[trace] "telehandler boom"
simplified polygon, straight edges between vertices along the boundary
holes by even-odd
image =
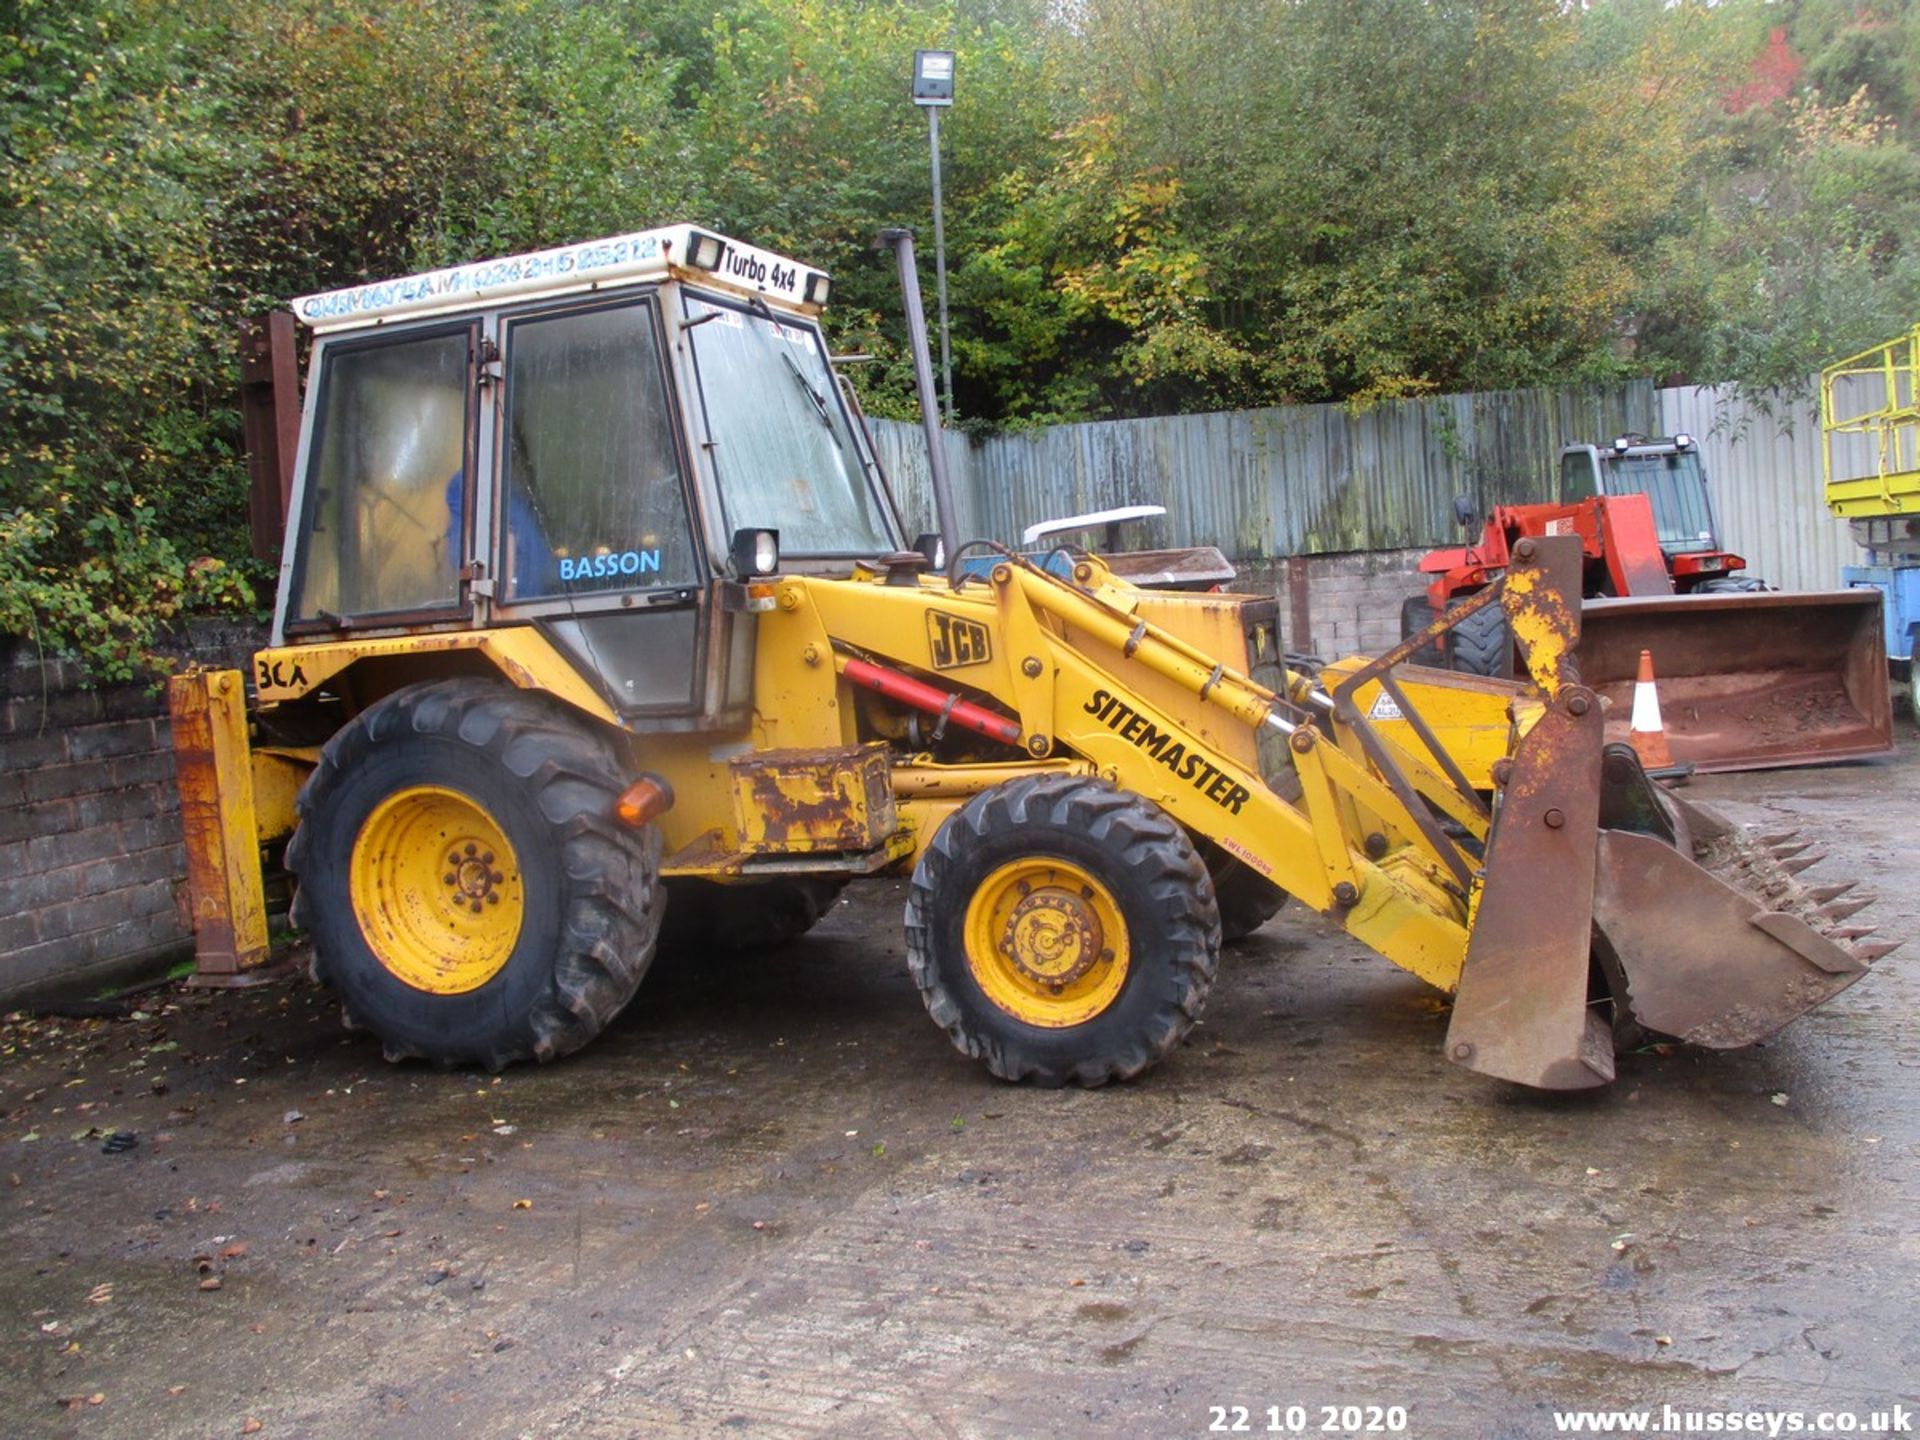
[[[1579,540],[1523,541],[1497,583],[1393,652],[1352,668],[1330,692],[1283,666],[1271,599],[1139,590],[1084,551],[1029,555],[947,534],[944,573],[905,541],[891,497],[817,325],[828,279],[786,258],[684,225],[299,300],[315,343],[273,644],[255,658],[251,717],[234,673],[182,676],[172,691],[203,949],[234,969],[261,951],[258,844],[283,836],[316,974],[393,1056],[496,1066],[578,1050],[629,1000],[659,943],[772,944],[805,928],[850,878],[908,872],[907,959],[930,1013],[957,1046],[1006,1079],[1093,1085],[1138,1074],[1176,1047],[1203,1010],[1224,943],[1294,897],[1456,1000],[1446,1042],[1455,1062],[1526,1085],[1572,1090],[1614,1077],[1614,1032],[1637,1026],[1718,1048],[1755,1041],[1855,981],[1884,950],[1839,923],[1861,903],[1793,880],[1810,859],[1783,836],[1757,841],[1651,785],[1629,749],[1604,743],[1602,701],[1578,676]],[[1528,678],[1505,683],[1400,669],[1414,647],[1489,604],[1503,610]],[[1502,736],[1489,800],[1424,713],[1438,697]],[[1355,700],[1387,695],[1412,740],[1392,739]]]

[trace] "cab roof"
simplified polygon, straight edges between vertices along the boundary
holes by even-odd
[[[591,291],[616,284],[679,278],[761,299],[768,304],[799,314],[818,315],[827,303],[828,276],[788,258],[691,225],[683,224],[581,242],[552,249],[477,261],[424,273],[302,296],[292,303],[296,317],[319,333],[362,328],[515,300]]]

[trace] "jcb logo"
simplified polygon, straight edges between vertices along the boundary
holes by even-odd
[[[973,621],[936,611],[930,611],[927,618],[933,669],[944,670],[983,663],[990,659],[989,633],[985,626]]]

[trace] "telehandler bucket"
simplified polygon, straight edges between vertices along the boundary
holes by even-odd
[[[1855,982],[1895,944],[1864,942],[1872,929],[1847,923],[1870,899],[1848,895],[1849,885],[1805,886],[1795,877],[1820,859],[1791,834],[1751,836],[1705,807],[1685,802],[1650,781],[1631,747],[1606,738],[1627,704],[1608,705],[1582,678],[1597,651],[1585,631],[1595,611],[1552,602],[1569,591],[1574,554],[1544,540],[1500,581],[1497,599],[1506,611],[1539,699],[1516,692],[1511,709],[1520,740],[1493,772],[1496,798],[1473,897],[1470,933],[1447,1037],[1449,1058],[1476,1071],[1542,1089],[1587,1089],[1613,1080],[1616,1038],[1654,1033],[1715,1049],[1739,1048],[1765,1038]],[[1378,682],[1403,714],[1416,706],[1392,673],[1412,651],[1462,616],[1453,611],[1432,629],[1345,677],[1334,690],[1339,720],[1369,730],[1354,701]],[[1444,765],[1443,744],[1428,729],[1420,741]],[[1797,595],[1770,613],[1791,615]],[[1834,608],[1853,620],[1860,607]]]
[[[1885,676],[1878,591],[1843,590],[1813,593],[1761,592],[1585,600],[1578,664],[1582,681],[1609,700],[1608,740],[1626,740],[1640,651],[1652,654],[1662,721],[1674,760],[1705,772],[1773,768],[1888,754],[1893,749],[1890,687]]]

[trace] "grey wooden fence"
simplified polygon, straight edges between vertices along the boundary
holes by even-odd
[[[1012,542],[1035,521],[1128,504],[1160,504],[1169,512],[1140,535],[1142,546],[1214,544],[1235,560],[1435,545],[1458,538],[1451,507],[1455,494],[1471,494],[1478,506],[1551,496],[1557,454],[1562,444],[1658,430],[1660,414],[1650,382],[1604,387],[1463,394],[1382,404],[1360,412],[1328,404],[1071,425],[978,438],[948,432],[944,440],[961,530],[968,536]],[[925,446],[918,426],[874,421],[875,444],[913,528],[933,528]]]

